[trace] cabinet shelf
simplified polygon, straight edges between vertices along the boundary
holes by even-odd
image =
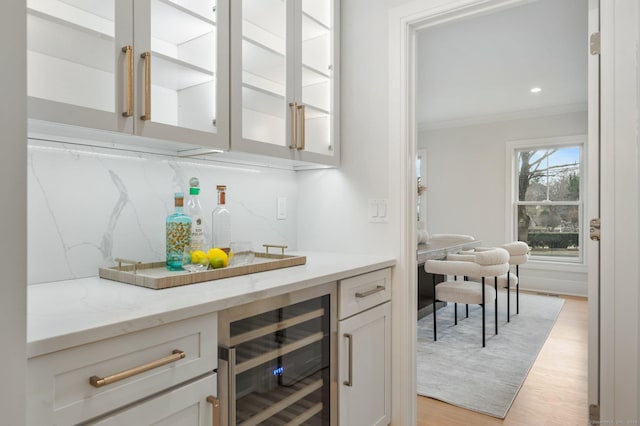
[[[274,342],[267,339],[260,339],[246,344],[242,347],[238,347],[238,362],[236,366],[236,375],[253,368],[304,347],[320,341],[325,337],[323,331],[315,332],[307,332],[300,330],[293,332],[290,330],[285,338],[283,343],[278,343],[278,347],[271,350],[267,350],[272,346]]]
[[[281,119],[285,119],[285,100],[284,96],[267,91],[260,88],[247,85],[243,85],[243,108],[246,109],[258,112]]]
[[[115,40],[113,36],[35,9],[28,9],[27,20],[28,31],[27,44],[27,62],[28,96],[90,108],[101,111],[115,111],[115,65],[113,59],[115,48]]]
[[[301,424],[297,420],[307,420],[322,411],[322,403],[304,399],[322,388],[323,384],[322,378],[317,373],[316,375],[302,380],[290,387],[279,387],[274,391],[261,394],[252,394],[237,401],[238,413],[238,424],[242,426],[251,426],[262,424],[282,425],[289,424]],[[312,398],[317,401],[318,398]]]
[[[319,37],[328,36],[331,31],[330,27],[321,22],[311,15],[304,12],[302,14],[302,38],[303,42],[312,39]]]
[[[115,41],[114,36],[79,25],[64,20],[38,11],[30,9],[27,16],[29,33],[27,51],[35,52],[75,64],[78,64],[110,73],[114,73],[113,54]],[[46,71],[51,73],[50,69]]]
[[[211,10],[211,18],[207,18],[175,2],[168,0],[153,0],[151,6],[152,37],[156,38],[177,46],[190,41],[210,32],[214,31],[216,23],[212,18],[216,15]]]
[[[282,54],[252,39],[243,38],[242,46],[243,54],[243,72],[248,72],[265,80],[284,87],[285,86],[286,72],[285,56]]]
[[[113,2],[93,2],[90,7],[83,8],[76,2],[69,0],[64,1],[54,0],[29,0],[27,3],[27,10],[28,14],[38,16],[63,26],[68,26],[88,34],[97,34],[109,37],[113,39],[115,35],[114,11]],[[83,5],[87,6],[85,1]]]
[[[153,65],[152,84],[173,90],[178,91],[205,83],[213,81],[215,74],[211,71],[181,60],[163,54],[158,52],[152,52],[152,61]]]
[[[231,345],[235,346],[276,332],[323,316],[325,310],[321,308],[313,311],[301,313],[296,315],[292,315],[288,312],[285,313],[285,318],[281,321],[275,323],[268,318],[263,318],[257,317],[251,318],[251,322],[241,323],[249,329],[240,334],[236,335],[231,338]]]

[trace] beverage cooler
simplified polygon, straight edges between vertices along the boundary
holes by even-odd
[[[335,283],[242,305],[225,311],[219,315],[219,351],[218,378],[222,425],[327,425],[336,424],[335,365],[336,356]]]

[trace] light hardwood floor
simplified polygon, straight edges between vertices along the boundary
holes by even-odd
[[[508,413],[506,418],[502,420],[464,409],[429,398],[418,396],[418,426],[449,426],[520,425],[581,426],[588,425],[587,372],[588,324],[587,319],[587,302],[585,298],[565,297],[565,303],[553,328]]]

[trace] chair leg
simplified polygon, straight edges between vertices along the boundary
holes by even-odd
[[[497,294],[498,282],[498,278],[496,275],[494,278],[494,287],[496,294],[494,301],[494,308],[495,328],[495,333],[497,336],[498,332],[498,299]]]
[[[470,305],[466,304],[466,318],[470,317],[469,316],[469,306]]]
[[[436,281],[435,274],[432,274],[433,292],[434,296],[433,305],[433,324],[434,338],[434,342],[437,341],[436,317],[437,306],[436,291]]]
[[[482,309],[482,347],[485,347],[485,327],[486,329],[485,322],[485,277],[482,277],[482,305],[481,303]]]
[[[508,271],[507,274],[507,322],[510,322],[510,271]]]
[[[456,325],[458,324],[457,309],[457,303],[454,303],[454,325]]]
[[[516,313],[519,314],[519,281],[520,283],[519,276],[519,265],[516,265],[516,275],[517,279],[516,288]]]

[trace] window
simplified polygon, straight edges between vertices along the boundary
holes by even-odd
[[[540,260],[581,262],[583,257],[581,246],[583,231],[583,189],[582,144],[567,145],[519,147],[514,150],[515,180],[514,226],[518,240],[527,242],[531,248],[531,255]]]

